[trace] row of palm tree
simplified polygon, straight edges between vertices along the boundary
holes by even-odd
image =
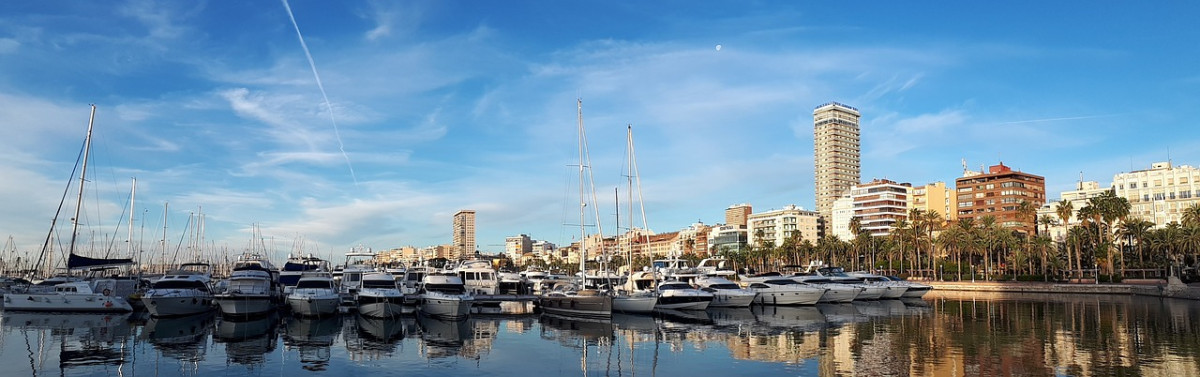
[[[1194,205],[1183,212],[1182,221],[1156,228],[1154,223],[1130,216],[1130,203],[1110,190],[1090,199],[1077,211],[1068,200],[1054,204],[1055,216],[1037,216],[1038,204],[1024,200],[1017,207],[1017,222],[1023,226],[1012,228],[1002,226],[993,215],[948,221],[939,212],[910,209],[907,218],[896,220],[887,236],[871,236],[856,219],[851,220],[850,231],[857,236],[846,241],[829,234],[814,243],[802,239],[800,232],[794,232],[780,245],[759,236],[758,243],[739,250],[725,249],[718,252],[750,269],[768,270],[815,261],[857,269],[869,269],[911,276],[964,280],[964,274],[985,279],[1022,276],[1026,279],[1044,280],[1082,278],[1086,272],[1111,277],[1125,276],[1128,269],[1155,271],[1155,277],[1170,268],[1197,264],[1200,247],[1200,205]],[[1051,240],[1049,226],[1068,223],[1066,234]]]

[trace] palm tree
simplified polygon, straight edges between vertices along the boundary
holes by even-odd
[[[1118,231],[1121,236],[1129,239],[1131,244],[1135,245],[1135,248],[1138,255],[1138,268],[1145,268],[1144,251],[1145,247],[1144,242],[1154,224],[1149,221],[1138,219],[1136,220],[1126,221],[1121,224]]]
[[[1200,204],[1194,204],[1183,210],[1182,215],[1181,221],[1183,226],[1188,227],[1196,227],[1200,226]]]
[[[1064,199],[1059,201],[1055,207],[1055,213],[1059,218],[1064,227],[1070,227],[1069,221],[1074,211],[1072,203]],[[1069,253],[1068,258],[1068,270],[1073,270],[1070,262],[1071,260],[1070,249],[1068,248]],[[1082,267],[1078,265],[1078,256],[1076,256],[1076,266],[1081,269]]]
[[[1018,205],[1016,211],[1018,215],[1018,219],[1022,224],[1022,229],[1029,228],[1033,228],[1033,235],[1038,235],[1036,223],[1038,206],[1034,203],[1030,201],[1022,200]]]

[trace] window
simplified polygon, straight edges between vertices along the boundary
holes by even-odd
[[[1138,187],[1136,182],[1131,182],[1129,185],[1130,189],[1136,189]]]

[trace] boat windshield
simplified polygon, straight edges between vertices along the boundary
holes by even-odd
[[[300,280],[296,286],[297,289],[304,289],[308,288],[313,289],[332,289],[332,282],[328,280]]]
[[[426,291],[442,293],[456,295],[465,293],[465,289],[462,285],[452,284],[430,284],[428,283],[423,286]]]
[[[188,280],[161,280],[153,284],[152,289],[198,289],[207,291],[207,285],[200,281]]]
[[[720,283],[718,284],[713,284],[708,286],[709,288],[718,289],[740,289],[740,288],[737,284],[731,283]]]
[[[376,280],[364,280],[362,284],[362,288],[370,288],[393,289],[397,288],[394,281]]]
[[[797,285],[801,284],[793,280],[787,279],[776,279],[774,280],[769,280],[764,282],[770,284],[775,285]]]

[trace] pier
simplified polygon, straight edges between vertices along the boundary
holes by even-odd
[[[943,282],[931,281],[925,283],[934,286],[936,290],[976,292],[1036,293],[1069,294],[1098,294],[1135,295],[1196,300],[1200,300],[1200,286],[1179,283],[1173,284],[1156,284],[1064,283],[1022,282]]]

